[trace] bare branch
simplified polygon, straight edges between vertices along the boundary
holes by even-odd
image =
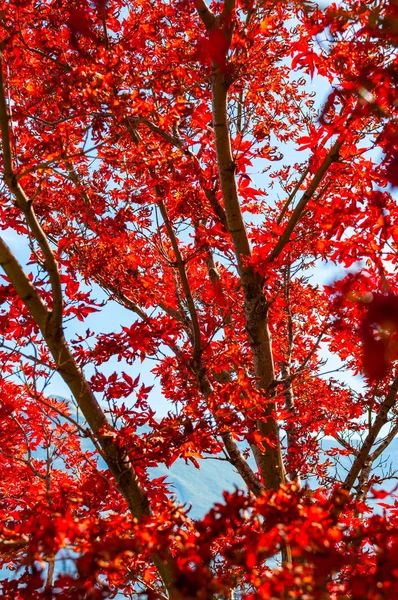
[[[381,429],[386,423],[388,419],[388,412],[395,404],[398,391],[398,376],[396,376],[389,390],[385,399],[382,403],[376,418],[355,460],[352,465],[346,478],[343,484],[342,489],[349,491],[351,490],[360,472],[364,467],[366,461],[367,461],[373,446]]]
[[[55,561],[54,557],[50,558],[45,559],[48,564],[48,567],[46,580],[44,590],[47,591],[51,589],[53,583],[53,579],[55,570]]]
[[[368,458],[373,462],[384,452],[393,440],[398,434],[398,423],[396,423],[391,429],[387,436],[383,439],[374,451]]]
[[[290,205],[294,199],[297,193],[304,182],[309,172],[309,167],[308,167],[303,171],[302,175],[297,183],[295,187],[287,199],[277,219],[277,224],[279,225],[282,221],[282,220]]]
[[[373,464],[371,460],[366,460],[358,478],[358,483],[356,487],[356,499],[359,503],[365,501],[369,488],[369,478]]]
[[[239,474],[248,486],[248,488],[257,498],[265,489],[259,478],[255,474],[246,460],[243,456],[238,447],[230,432],[221,433],[221,436],[228,454],[228,461],[235,467]]]
[[[224,2],[224,6],[222,14],[223,16],[228,15],[230,15],[235,8],[236,6],[236,0],[225,0]]]

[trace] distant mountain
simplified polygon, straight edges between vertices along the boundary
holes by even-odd
[[[225,490],[230,492],[243,487],[243,481],[237,472],[228,462],[217,460],[213,458],[207,458],[200,462],[200,469],[196,469],[190,462],[187,466],[184,460],[178,459],[168,470],[163,464],[150,470],[154,477],[166,475],[177,498],[181,503],[193,506],[189,514],[194,519],[202,518],[214,503],[222,501],[222,492]],[[392,469],[398,471],[398,438],[395,437],[384,457],[387,469],[390,464]],[[337,468],[341,478],[344,479],[345,469],[350,467],[350,457],[340,457],[341,466]],[[398,477],[384,483],[382,487],[386,489],[392,489],[398,484]],[[336,440],[324,440],[322,446],[325,451],[337,445]],[[373,473],[382,476],[382,470],[378,466]],[[307,483],[312,487],[316,485],[315,477]],[[334,474],[334,468],[330,468],[330,473]]]
[[[187,464],[181,459],[175,461],[169,470],[163,464],[150,470],[155,477],[166,476],[171,484],[170,489],[174,491],[178,501],[192,507],[189,513],[190,517],[197,519],[202,518],[215,503],[223,500],[222,492],[225,490],[230,492],[243,487],[243,480],[229,462],[207,457],[201,461],[199,470],[191,463]]]
[[[237,488],[244,488],[244,482],[232,465],[222,458],[221,454],[215,457],[207,455],[200,463],[200,469],[197,469],[190,461],[187,465],[183,459],[177,459],[169,469],[163,463],[154,468],[149,469],[150,478],[166,476],[168,481],[169,487],[179,502],[191,507],[189,514],[193,519],[201,519],[215,503],[223,501],[222,491],[232,492]],[[380,465],[380,460],[376,462],[374,473],[380,476],[389,469],[398,471],[398,437],[393,440],[388,449],[384,454],[382,469]],[[345,470],[349,469],[352,459],[340,455],[337,470],[341,479],[345,477]],[[340,445],[333,439],[326,439],[321,442],[324,451]],[[383,489],[392,489],[398,484],[398,476],[383,483]],[[82,441],[82,448],[93,450],[90,440],[86,439]],[[315,476],[306,481],[310,487],[315,487],[317,484]],[[36,458],[45,458],[45,451],[39,449],[35,454]],[[98,461],[99,468],[103,469],[107,467],[101,457]],[[335,476],[335,467],[330,467],[330,476]],[[249,457],[249,464],[254,468],[254,459]],[[244,446],[238,443],[242,451]],[[59,460],[59,465],[63,464]],[[146,430],[145,426],[142,431]]]
[[[156,477],[167,476],[170,489],[174,492],[179,502],[191,507],[189,514],[194,519],[202,518],[215,503],[223,500],[222,491],[227,491],[231,492],[235,489],[245,487],[242,479],[233,467],[219,455],[219,457],[209,456],[200,461],[200,470],[191,463],[186,464],[183,459],[177,459],[169,469],[164,464],[150,470],[150,476]],[[398,471],[398,436],[392,442],[383,456],[382,469],[380,465],[380,460],[376,462],[374,473],[380,476],[389,469]],[[337,468],[340,477],[343,481],[345,475],[345,469],[349,469],[352,459],[342,455],[339,459],[340,464]],[[321,446],[325,452],[333,447],[340,446],[335,439],[324,439]],[[392,489],[398,484],[398,476],[383,483],[383,489]],[[316,487],[316,480],[315,476],[307,482],[310,487]],[[83,446],[92,450],[90,440],[82,440]],[[101,458],[98,462],[99,468],[106,468]],[[330,474],[335,476],[335,467],[330,467]],[[248,463],[253,467],[255,461],[251,458]]]

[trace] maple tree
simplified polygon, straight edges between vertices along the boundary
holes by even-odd
[[[11,0],[1,6],[0,106],[2,186],[0,260],[2,271],[0,323],[1,332],[0,557],[5,575],[1,583],[3,598],[130,598],[210,599],[217,598],[384,599],[398,596],[398,503],[373,469],[398,432],[397,409],[398,310],[397,279],[398,210],[390,189],[398,186],[397,66],[398,6],[397,0],[348,0],[322,8],[311,1],[229,0],[208,4],[203,0],[67,1]],[[243,489],[224,495],[202,520],[194,520],[173,496],[169,478],[150,476],[148,468],[182,459],[199,468],[204,455],[228,461],[241,476]],[[96,299],[100,288],[119,310],[124,325],[109,334],[89,330],[90,315],[106,307]],[[361,393],[323,371],[325,348],[364,381]],[[337,266],[340,275],[329,286],[317,286],[308,275],[323,261]],[[160,420],[151,405],[151,385],[155,376],[171,410]],[[48,397],[45,385],[55,373],[67,384],[73,400]],[[29,249],[30,259],[23,265],[6,241],[18,237]],[[321,108],[310,87],[311,80],[332,87]],[[351,462],[342,481],[330,468],[343,454]],[[152,379],[131,374],[151,358]],[[330,451],[321,449],[325,435],[336,440]],[[109,375],[109,362],[120,366]]]

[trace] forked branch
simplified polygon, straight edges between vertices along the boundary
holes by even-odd
[[[343,484],[342,488],[347,491],[351,490],[359,474],[364,467],[371,453],[372,448],[382,428],[388,422],[388,414],[390,410],[394,405],[397,399],[398,389],[398,376],[396,376],[386,396],[379,409],[379,411],[371,428],[362,446],[357,455]]]

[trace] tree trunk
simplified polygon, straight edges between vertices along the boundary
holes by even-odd
[[[232,154],[227,113],[228,84],[224,75],[216,69],[212,79],[212,94],[213,124],[219,176],[226,216],[228,230],[232,238],[238,265],[238,269],[244,293],[244,306],[247,334],[253,357],[254,371],[260,389],[264,391],[264,408],[262,417],[256,425],[266,442],[267,449],[263,452],[256,448],[255,457],[267,489],[278,489],[284,481],[284,469],[277,422],[275,418],[275,404],[268,392],[274,379],[274,368],[271,337],[268,325],[268,305],[263,290],[263,280],[247,262],[252,255],[239,201],[235,177],[235,165]]]

